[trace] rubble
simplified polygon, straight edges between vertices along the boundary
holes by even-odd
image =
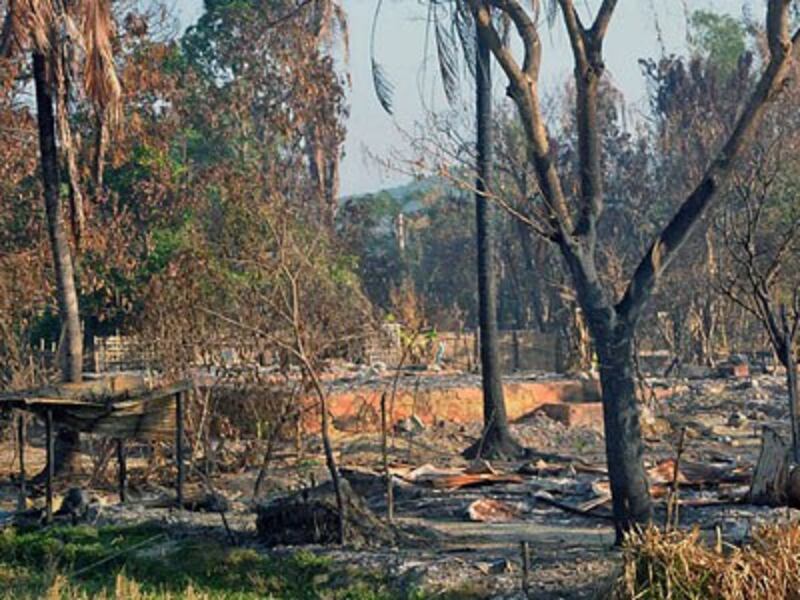
[[[416,435],[426,430],[426,426],[419,417],[415,415],[410,416],[400,420],[395,425],[395,432],[410,435]]]
[[[399,415],[388,441],[388,466],[394,490],[394,526],[386,524],[386,479],[382,469],[380,432],[366,428],[333,431],[334,448],[340,459],[341,472],[353,494],[350,526],[359,549],[312,545],[310,549],[351,565],[377,565],[399,580],[435,591],[459,590],[466,584],[480,587],[482,597],[519,598],[519,541],[528,541],[534,551],[531,588],[535,598],[576,597],[577,586],[590,590],[613,570],[617,556],[609,550],[614,540],[601,411],[593,422],[562,421],[541,410],[526,411],[512,421],[511,432],[531,453],[523,462],[467,461],[459,454],[482,435],[480,420],[459,422],[443,415],[430,419],[425,404],[424,390],[454,390],[453,405],[472,397],[461,393],[478,379],[468,374],[401,373],[401,389],[410,405],[416,392],[417,412]],[[665,503],[677,475],[680,526],[697,525],[711,536],[717,527],[732,541],[746,538],[755,524],[786,518],[788,508],[749,505],[751,477],[757,469],[764,426],[789,440],[785,384],[780,375],[751,374],[750,379],[648,379],[645,385],[661,393],[647,403],[643,419],[646,435],[645,460],[655,502],[657,524],[664,521]],[[265,484],[267,503],[251,498],[256,463],[218,471],[213,486],[229,504],[226,518],[238,536],[250,535],[275,553],[291,551],[275,544],[323,544],[332,539],[335,502],[327,484],[309,486],[309,480],[323,481],[325,470],[319,441],[312,431],[304,441],[302,460],[289,451],[277,453]],[[224,532],[216,512],[191,512],[140,504],[118,505],[114,499],[100,511],[99,522],[116,523],[154,518],[182,531],[196,526]],[[580,394],[583,387],[567,380],[521,374],[506,384],[542,383],[544,389]],[[348,389],[349,398],[381,392],[394,373],[370,372],[364,386],[353,380]],[[786,488],[789,498],[800,485],[800,473],[787,465]],[[685,448],[676,471],[677,438],[685,429]],[[409,542],[396,529],[418,531],[424,542]],[[247,450],[255,457],[263,456],[263,441],[254,440]],[[573,400],[549,403],[571,407],[589,404]],[[241,443],[231,440],[225,444],[238,455]],[[0,457],[0,465],[11,462],[10,457]],[[30,449],[34,461],[39,448]]]
[[[544,404],[535,411],[545,415],[549,418],[560,423],[568,427],[595,427],[603,422],[603,411],[601,402],[593,402],[589,403],[560,403]]]
[[[503,523],[511,522],[521,517],[521,512],[519,508],[503,501],[487,498],[482,498],[471,503],[468,507],[467,512],[467,516],[471,521],[480,522]]]
[[[749,420],[747,416],[743,412],[735,411],[728,417],[727,424],[730,427],[738,428],[742,427],[747,424]]]

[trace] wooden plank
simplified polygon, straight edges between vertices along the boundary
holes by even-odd
[[[64,383],[56,385],[45,386],[41,388],[17,392],[9,392],[0,394],[0,400],[13,399],[21,400],[34,398],[51,399],[76,399],[89,400],[100,397],[123,395],[127,392],[138,391],[143,392],[149,390],[144,377],[136,376],[116,376],[95,380],[89,380],[78,383]]]
[[[193,384],[191,380],[183,380],[161,388],[145,391],[134,398],[124,397],[120,399],[109,398],[104,402],[83,401],[72,398],[53,398],[27,397],[8,405],[38,413],[44,417],[50,411],[58,423],[78,431],[113,437],[145,439],[161,438],[166,439],[173,435],[174,427],[173,413],[171,409],[176,397],[192,388]]]
[[[52,522],[53,512],[53,494],[54,464],[55,452],[54,447],[53,424],[53,414],[51,410],[47,410],[45,421],[46,433],[46,509],[45,520],[48,525]]]
[[[22,403],[27,405],[44,404],[104,404],[108,402],[121,402],[126,400],[137,401],[145,401],[155,398],[169,396],[177,392],[192,389],[192,380],[182,380],[168,385],[155,388],[146,385],[144,377],[116,376],[102,380],[79,383],[62,384],[31,390],[4,393],[0,394],[0,402]]]
[[[174,436],[174,416],[173,405],[175,400],[174,396],[142,402],[135,406],[128,406],[126,410],[118,411],[116,405],[100,410],[88,410],[82,407],[64,407],[59,412],[59,421],[77,430],[112,437],[147,439],[159,438],[166,439]]]
[[[96,406],[94,407],[105,408],[105,404],[87,400],[69,398],[49,397],[31,397],[17,400],[16,403],[20,406],[29,407],[34,411],[38,405],[47,406],[70,406],[89,407]]]

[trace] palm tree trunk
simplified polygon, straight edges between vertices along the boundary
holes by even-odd
[[[477,168],[476,199],[477,259],[480,338],[480,354],[483,394],[484,430],[481,440],[466,450],[464,455],[471,457],[514,458],[524,454],[524,449],[511,437],[504,399],[498,352],[497,297],[493,232],[490,201],[486,198],[491,178],[492,137],[490,50],[478,35],[476,58]]]
[[[60,194],[60,181],[57,158],[56,135],[52,92],[48,83],[46,58],[40,53],[33,52],[33,70],[35,83],[42,179],[49,237],[53,256],[60,316],[64,332],[62,358],[62,377],[65,382],[80,382],[82,378],[82,349],[83,343],[79,315],[79,309],[71,251],[65,225]],[[77,432],[62,429],[57,433],[55,465],[57,473],[73,466],[79,446],[79,437]]]

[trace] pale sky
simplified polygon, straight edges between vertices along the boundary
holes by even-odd
[[[377,57],[394,85],[394,116],[387,115],[378,103],[373,88],[370,63],[369,42],[376,0],[341,0],[349,20],[350,51],[348,66],[353,86],[347,91],[350,109],[344,158],[341,167],[341,195],[370,192],[408,182],[408,175],[384,171],[369,155],[386,157],[393,153],[410,154],[402,132],[412,130],[415,123],[424,120],[426,109],[443,110],[446,106],[437,75],[434,42],[426,43],[426,19],[427,3],[423,0],[384,0],[377,31]],[[635,110],[645,108],[645,89],[637,59],[661,55],[661,46],[656,32],[660,28],[667,53],[680,53],[685,46],[685,11],[703,9],[740,15],[746,5],[760,22],[764,4],[758,0],[621,0],[608,33],[606,44],[607,71]],[[561,22],[557,21],[552,31],[543,32],[542,82],[546,88],[553,89],[563,84],[571,70],[569,47]],[[202,10],[202,0],[177,0],[176,8],[184,28],[194,22]],[[499,102],[509,102],[501,97],[506,82],[496,66],[493,73]],[[597,0],[584,0],[583,5],[594,8]]]

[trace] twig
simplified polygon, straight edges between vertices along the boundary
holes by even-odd
[[[239,544],[236,535],[231,529],[227,520],[224,509],[220,508],[217,512],[219,515],[231,545],[235,546]],[[198,474],[210,493],[214,496],[221,495],[216,492],[209,476],[198,469],[196,465],[190,463],[190,468],[194,470]]]
[[[548,497],[540,495],[534,495],[535,500],[539,501],[562,510],[569,513],[585,517],[598,519],[608,521],[614,521],[613,515],[609,514],[586,511],[569,504],[563,503]]]
[[[382,446],[383,468],[386,485],[387,511],[387,516],[389,523],[393,523],[394,511],[393,484],[391,472],[389,471],[388,452],[388,443],[386,393],[381,394],[381,425],[382,437],[381,442]]]
[[[295,414],[292,408],[296,399],[298,386],[292,386],[291,392],[281,409],[279,417],[273,425],[269,433],[269,437],[266,448],[256,481],[254,485],[253,496],[255,500],[260,494],[260,490],[266,475],[269,464],[271,458],[280,433],[283,428],[291,416]],[[297,418],[299,421],[302,416]]]
[[[665,527],[665,531],[669,532],[673,528],[677,528],[679,519],[678,483],[680,462],[683,453],[686,429],[682,426],[679,436],[675,463],[673,471],[673,477],[669,497],[667,503],[667,510]]]
[[[398,387],[399,379],[402,373],[402,369],[411,352],[413,345],[419,336],[419,330],[415,330],[406,342],[403,347],[400,359],[395,369],[395,373],[392,380],[390,400],[389,419],[392,425],[394,424],[395,406],[395,401]],[[392,426],[392,447],[394,450],[395,444],[394,429]]]
[[[166,537],[166,533],[160,533],[130,547],[122,549],[117,552],[106,557],[94,563],[72,573],[73,578],[79,576],[101,565],[116,559],[125,554],[138,549],[160,538]]]

